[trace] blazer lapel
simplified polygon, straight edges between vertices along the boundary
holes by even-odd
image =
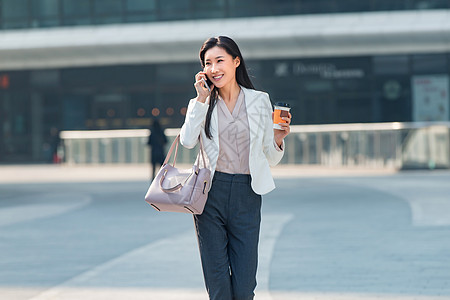
[[[255,96],[252,90],[241,87],[243,89],[245,97],[245,101],[249,126],[250,132],[250,141],[254,141],[256,137],[258,132],[259,122],[260,117],[258,107],[258,101],[255,101]]]

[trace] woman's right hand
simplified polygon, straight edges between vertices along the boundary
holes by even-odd
[[[210,96],[210,92],[206,87],[205,83],[202,79],[206,81],[207,77],[206,78],[206,73],[202,71],[199,71],[195,76],[195,81],[194,86],[197,92],[197,101],[202,102],[200,103],[205,103],[208,96]]]

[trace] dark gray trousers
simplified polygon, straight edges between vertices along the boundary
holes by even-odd
[[[261,196],[255,193],[250,186],[251,180],[250,175],[221,173],[216,171],[213,180],[204,211],[201,215],[194,215],[195,222],[203,271],[206,288],[211,300],[250,300],[254,298],[254,290],[256,286],[256,275],[258,260],[258,247],[261,216]]]

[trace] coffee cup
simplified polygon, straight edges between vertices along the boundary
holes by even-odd
[[[290,106],[289,104],[281,102],[277,102],[274,106],[274,111],[273,128],[282,130],[284,128],[278,124],[281,123],[286,123],[288,122],[282,119],[283,117],[287,117],[289,116]]]

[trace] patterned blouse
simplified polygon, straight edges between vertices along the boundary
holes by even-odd
[[[247,113],[244,94],[241,88],[233,112],[231,113],[222,98],[219,97],[217,104],[218,108],[219,150],[219,155],[216,167],[216,170],[222,172],[232,174],[250,174],[249,165],[250,135]]]

